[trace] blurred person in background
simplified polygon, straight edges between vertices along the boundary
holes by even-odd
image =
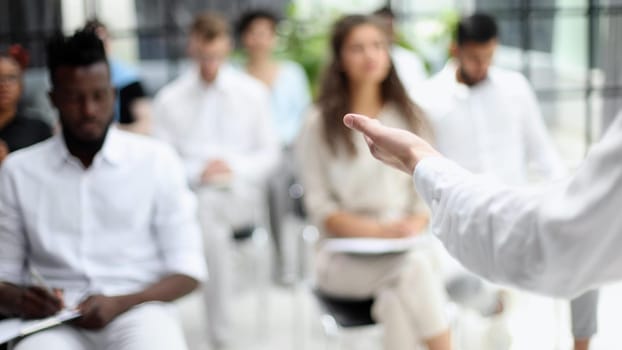
[[[282,161],[270,178],[269,184],[270,226],[275,241],[276,255],[277,279],[287,283],[293,271],[289,271],[285,251],[288,246],[283,244],[282,231],[283,218],[287,212],[292,210],[293,205],[288,192],[291,185],[295,183],[293,162],[290,147],[303,123],[304,112],[308,108],[311,101],[309,90],[309,85],[305,72],[298,63],[287,60],[277,59],[274,55],[278,39],[277,30],[279,19],[272,11],[258,9],[246,12],[239,18],[236,30],[246,56],[243,65],[244,71],[265,84],[270,91],[271,96],[272,118],[282,150]]]
[[[332,58],[325,73],[316,105],[308,116],[298,146],[298,154],[301,166],[300,172],[305,191],[304,202],[311,219],[322,231],[316,257],[316,277],[318,288],[325,293],[338,297],[361,299],[374,297],[373,317],[384,326],[384,350],[416,349],[423,345],[432,350],[452,349],[449,324],[445,314],[445,295],[442,279],[435,269],[434,251],[420,248],[402,253],[366,256],[332,252],[322,248],[323,240],[332,237],[367,238],[400,238],[422,234],[428,223],[427,209],[419,199],[411,184],[410,177],[379,163],[370,155],[362,138],[354,136],[342,123],[342,116],[350,110],[369,115],[389,125],[429,137],[427,124],[421,111],[410,99],[399,79],[389,54],[390,43],[382,23],[373,16],[352,15],[342,18],[335,24],[331,40]]]
[[[231,332],[231,304],[233,296],[233,234],[235,230],[244,229],[257,224],[265,203],[265,182],[279,160],[279,141],[273,129],[268,89],[260,82],[226,63],[231,50],[231,35],[228,22],[219,14],[207,12],[198,14],[191,25],[188,52],[194,64],[189,70],[160,90],[154,100],[154,135],[172,145],[183,159],[189,184],[195,189],[199,202],[199,216],[204,236],[206,259],[210,272],[210,277],[205,289],[205,297],[208,315],[208,332],[214,348],[226,347],[233,339]]]
[[[274,56],[278,39],[277,34],[277,28],[279,19],[276,14],[266,10],[252,10],[243,14],[237,24],[237,33],[239,37],[245,54],[246,54],[243,67],[246,72],[266,85],[271,92],[272,108],[272,115],[280,143],[284,147],[289,147],[295,139],[303,122],[304,111],[310,104],[309,84],[305,72],[299,64],[293,61],[278,59]]]
[[[28,112],[18,107],[19,101],[24,88],[23,83],[23,75],[28,63],[28,54],[25,49],[18,45],[12,45],[6,50],[0,51],[0,165],[9,153],[42,141],[48,138],[52,135],[51,127],[38,118],[33,118],[28,115]]]
[[[118,123],[119,127],[125,130],[142,134],[149,134],[151,129],[151,105],[139,75],[135,68],[120,60],[113,58],[112,54],[110,33],[106,25],[95,17],[86,22],[84,29],[92,31],[103,41],[109,60],[112,83],[116,90],[117,97],[116,99],[114,120]]]
[[[470,171],[489,175],[509,185],[526,185],[530,177],[541,180],[552,181],[566,176],[566,169],[548,134],[533,90],[526,79],[518,73],[491,65],[498,45],[498,29],[495,19],[487,14],[477,13],[459,20],[455,38],[450,50],[453,57],[441,72],[432,77],[415,95],[432,122],[438,150]],[[449,295],[459,295],[463,302],[476,308],[484,315],[494,313],[501,301],[494,291],[500,289],[482,281],[468,272],[448,255]],[[588,349],[590,338],[597,332],[598,291],[591,291],[571,301],[572,329],[575,340],[575,350]],[[474,282],[479,280],[479,288],[473,289]],[[478,292],[465,295],[466,290]]]
[[[419,88],[421,83],[425,81],[428,75],[424,64],[421,58],[414,52],[401,46],[398,41],[398,35],[396,31],[396,15],[390,7],[386,6],[375,11],[373,14],[383,21],[391,39],[390,51],[393,63],[399,77],[409,94]]]

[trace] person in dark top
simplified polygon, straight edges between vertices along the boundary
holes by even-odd
[[[52,132],[50,126],[40,120],[28,117],[25,113],[20,111],[17,106],[23,89],[23,72],[28,62],[28,54],[20,45],[13,45],[7,50],[0,51],[0,165],[9,153],[29,146],[44,140],[51,136]]]

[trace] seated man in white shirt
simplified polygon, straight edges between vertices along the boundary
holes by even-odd
[[[154,135],[172,144],[184,160],[188,180],[195,189],[199,199],[199,215],[206,245],[206,256],[211,278],[206,285],[206,304],[208,311],[208,329],[211,341],[216,347],[224,345],[229,341],[231,288],[233,270],[231,264],[233,230],[256,223],[263,207],[264,185],[268,175],[277,162],[279,152],[278,139],[271,125],[269,95],[267,90],[260,82],[225,64],[231,48],[231,41],[228,23],[220,16],[210,13],[204,13],[197,16],[190,30],[189,50],[194,66],[159,92],[154,101]]]
[[[25,338],[15,346],[19,350],[41,349],[64,350],[117,349],[130,350],[187,348],[172,302],[194,290],[206,274],[201,247],[200,229],[195,214],[195,201],[185,181],[181,163],[169,146],[112,128],[114,96],[109,67],[102,43],[93,33],[77,32],[73,36],[52,38],[48,46],[48,64],[52,86],[50,97],[59,113],[62,132],[49,140],[11,154],[0,169],[0,310],[3,315],[26,318],[40,318],[55,314],[63,308],[77,308],[82,316],[74,322],[45,330]],[[35,280],[27,271],[38,271]]]
[[[453,59],[420,90],[418,99],[432,122],[439,151],[470,171],[489,175],[504,183],[512,185],[526,185],[529,177],[537,176],[540,180],[553,180],[565,176],[566,170],[547,133],[534,92],[525,78],[518,73],[490,66],[498,43],[498,29],[494,18],[485,14],[477,13],[461,20],[457,26],[456,41],[451,48]],[[590,337],[596,333],[598,291],[593,291],[574,299],[571,305],[575,349],[587,349]],[[472,297],[481,308],[492,311],[498,303],[494,300]],[[465,271],[456,263],[453,274],[458,277],[448,284],[459,291],[461,281],[468,281],[456,271]]]

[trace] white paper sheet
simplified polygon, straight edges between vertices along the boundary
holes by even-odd
[[[403,252],[420,247],[427,246],[432,243],[432,237],[426,234],[422,234],[416,236],[405,238],[388,239],[380,238],[333,238],[325,239],[322,248],[328,251],[354,254],[371,255],[398,253]]]
[[[0,344],[5,343],[19,336],[23,320],[12,318],[10,319],[0,321]]]
[[[65,309],[55,315],[44,319],[28,320],[23,320],[15,318],[0,321],[0,344],[5,343],[13,339],[23,336],[48,328],[53,327],[62,323],[76,318],[80,316],[80,313],[76,310]]]

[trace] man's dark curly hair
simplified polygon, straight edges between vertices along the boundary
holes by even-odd
[[[47,44],[47,64],[52,85],[56,84],[56,71],[58,67],[65,66],[75,67],[88,66],[101,62],[108,63],[103,44],[97,35],[92,31],[84,30],[76,31],[71,37],[66,37],[61,34],[56,35],[49,40]]]

